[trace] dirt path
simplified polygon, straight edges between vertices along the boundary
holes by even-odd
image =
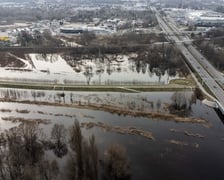
[[[142,91],[139,91],[125,87],[118,87],[120,88],[131,92],[140,93]]]

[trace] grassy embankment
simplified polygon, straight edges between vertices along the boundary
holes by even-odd
[[[76,85],[70,85],[56,84],[58,85],[52,84],[31,83],[24,83],[4,82],[0,82],[0,87],[9,88],[26,89],[47,90],[56,90],[73,91],[90,91],[109,92],[133,92],[138,91],[142,92],[159,91],[179,91],[187,89],[191,89],[195,87],[195,83],[190,79],[178,79],[174,80],[171,80],[169,85],[132,85],[126,86],[128,85],[122,86],[123,85],[118,86],[114,86],[92,85],[80,85],[82,86]]]

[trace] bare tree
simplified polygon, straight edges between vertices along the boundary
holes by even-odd
[[[157,110],[158,112],[161,107],[161,101],[162,100],[158,99],[156,104],[157,108]]]
[[[8,151],[5,151],[5,155],[4,164],[6,168],[5,177],[7,177],[12,180],[14,179],[16,180],[22,178],[22,177],[24,174],[24,167],[26,163],[26,153],[23,144],[22,139],[18,136],[17,131],[17,129],[12,129],[12,130],[7,132],[6,137],[7,137],[7,141],[6,148],[8,148]],[[20,149],[20,151],[17,150]]]
[[[23,140],[23,142],[26,154],[27,154],[27,160],[33,165],[38,162],[43,155],[44,154],[43,147],[41,142],[41,138],[43,135],[43,133],[41,129],[40,130],[37,123],[30,122],[32,123],[25,123],[20,125],[18,131],[19,129],[19,134],[20,134]]]
[[[187,95],[185,92],[175,92],[172,96],[171,98],[172,102],[169,107],[170,112],[174,114],[177,114],[181,116],[186,116],[190,114],[191,113],[192,97],[188,96]]]
[[[51,138],[53,142],[54,147],[54,151],[55,155],[59,156],[57,157],[62,157],[66,154],[67,154],[68,151],[66,141],[66,130],[64,126],[65,125],[59,124],[55,124],[53,128],[52,129],[51,134]]]
[[[204,97],[203,93],[199,87],[196,87],[194,91],[194,95],[197,99],[202,100]]]
[[[22,180],[31,179],[33,178],[29,178],[32,173],[32,177],[35,177],[36,168],[35,164],[40,160],[43,154],[43,147],[41,143],[39,142],[39,138],[38,129],[35,123],[28,123],[26,124],[22,124],[18,127],[14,128],[10,130],[5,133],[5,138],[6,142],[4,143],[4,147],[1,146],[1,154],[4,154],[4,157],[1,158],[1,162],[2,164],[1,169],[1,173],[2,179],[19,180],[24,179]]]
[[[177,110],[185,109],[187,105],[187,100],[185,94],[182,92],[175,92],[172,96],[171,98],[172,102],[172,106]]]
[[[104,176],[105,176],[106,179],[111,180],[127,180],[131,178],[130,169],[130,165],[128,160],[126,156],[126,152],[125,148],[117,144],[112,144],[105,153],[104,162],[103,160],[103,165],[105,172]]]
[[[82,179],[84,174],[83,165],[83,155],[82,144],[83,138],[82,136],[80,127],[79,122],[78,120],[75,120],[75,122],[71,129],[70,136],[70,143],[71,149],[75,152],[75,156],[77,164],[77,175],[78,179]]]
[[[21,179],[26,180],[36,180],[37,179],[36,168],[33,166],[26,165],[24,168],[24,173]]]
[[[69,158],[67,162],[67,177],[68,179],[89,180],[97,180],[98,176],[98,151],[95,142],[95,136],[91,136],[88,142],[82,135],[80,127],[78,120],[76,120],[74,124],[71,128],[70,135],[70,146],[73,151],[70,154]]]
[[[90,149],[91,166],[92,165],[91,167],[93,168],[93,180],[97,180],[98,174],[98,151],[95,140],[95,136],[93,134],[89,139]]]
[[[50,162],[47,160],[42,160],[39,164],[39,169],[40,179],[43,180],[51,180],[55,179],[58,175],[59,171],[59,169],[57,161],[53,160],[54,161]]]
[[[44,146],[43,142],[41,138],[42,136],[42,132],[39,128],[37,123],[24,123],[16,127],[11,129],[0,135],[0,179],[3,180],[50,180],[55,179],[58,174],[59,170],[58,166],[56,161],[49,162],[49,161],[43,159],[44,151]]]

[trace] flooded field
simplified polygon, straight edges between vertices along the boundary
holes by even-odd
[[[224,168],[224,156],[223,152],[224,144],[224,127],[222,122],[215,110],[204,105],[200,100],[192,99],[192,92],[187,91],[177,95],[175,92],[126,93],[114,93],[66,92],[62,98],[59,91],[39,91],[23,90],[1,89],[0,116],[0,131],[14,127],[23,122],[37,121],[48,138],[53,125],[57,123],[62,124],[67,128],[73,124],[75,119],[78,119],[81,125],[84,136],[88,138],[90,134],[95,134],[101,157],[109,144],[114,142],[124,145],[127,150],[127,154],[131,163],[132,179],[136,180],[161,179],[195,179],[222,179],[222,175]],[[186,98],[184,114],[174,114],[169,117],[171,111],[169,107],[179,95]],[[63,164],[65,158],[58,160]]]
[[[16,55],[9,53],[3,55],[7,61],[7,63],[2,63],[0,70],[0,80],[5,81],[30,82],[37,82],[55,84],[87,85],[115,85],[126,84],[124,85],[139,84],[145,85],[152,84],[165,84],[169,83],[169,80],[180,78],[176,69],[171,73],[168,68],[161,70],[158,68],[153,68],[149,64],[140,62],[136,63],[133,59],[138,55],[134,54],[124,55],[120,54],[116,55],[108,54],[103,59],[101,58],[83,57],[78,60],[64,55],[54,54],[24,54]]]

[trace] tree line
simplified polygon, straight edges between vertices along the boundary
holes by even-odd
[[[64,43],[60,40],[55,37],[54,38],[48,30],[47,32],[47,30],[42,33],[41,33],[37,30],[33,32],[35,33],[31,33],[27,31],[22,31],[18,34],[17,41],[21,46],[26,47],[60,47],[64,46]]]
[[[163,75],[167,72],[171,76],[176,76],[177,72],[181,76],[186,76],[190,73],[186,66],[183,62],[184,62],[183,58],[178,50],[172,45],[164,45],[158,46],[160,45],[152,46],[154,45],[143,48],[136,49],[132,47],[126,47],[126,49],[119,50],[114,48],[114,52],[110,51],[106,51],[111,48],[110,47],[102,49],[98,49],[98,51],[90,52],[92,51],[86,51],[82,53],[78,54],[73,52],[68,53],[64,53],[62,56],[70,66],[75,67],[79,64],[81,59],[89,59],[93,60],[100,59],[100,63],[106,63],[110,65],[114,60],[116,61],[118,55],[122,54],[127,56],[131,53],[137,53],[136,57],[130,57],[129,60],[134,62],[136,71],[140,74],[140,72],[145,73],[147,72],[147,66],[149,72],[155,72],[157,76]],[[113,55],[113,58],[109,58],[108,55]],[[108,70],[108,74],[110,73]]]
[[[205,55],[209,62],[211,62],[212,65],[216,68],[221,71],[224,71],[224,61],[223,56],[224,58],[224,52],[222,47],[218,47],[218,46],[214,44],[209,41],[196,41],[195,43],[200,49],[203,55]]]
[[[201,36],[197,37],[194,43],[198,46],[201,51],[208,59],[218,70],[223,71],[224,71],[224,62],[223,58],[224,54],[224,28],[222,27],[218,27],[220,28],[216,28],[212,29],[209,31],[203,36]]]

